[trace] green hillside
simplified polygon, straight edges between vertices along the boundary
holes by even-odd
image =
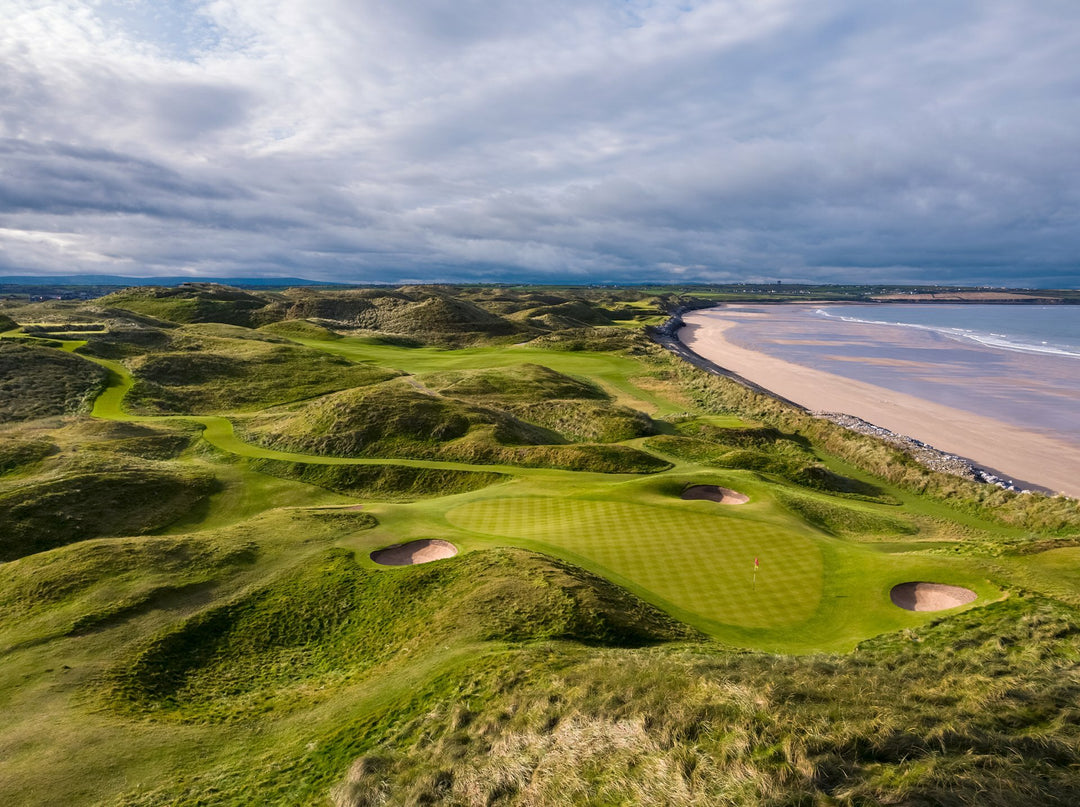
[[[132,457],[109,456],[73,459],[50,468],[48,473],[19,479],[17,483],[0,490],[0,560],[6,561],[85,539],[108,535],[136,535],[152,532],[171,523],[189,511],[214,490],[214,477],[205,471],[149,461],[140,461]]]
[[[491,465],[501,464],[630,473],[660,471],[670,465],[654,456],[627,446],[563,445],[568,439],[554,431],[521,419],[501,409],[464,402],[446,395],[434,394],[420,381],[400,379],[325,396],[315,401],[244,422],[244,432],[265,446],[290,452],[341,457],[375,457],[444,460]]]
[[[398,290],[370,290],[328,293],[305,290],[295,293],[284,315],[291,320],[313,319],[331,321],[340,327],[419,337],[422,341],[446,344],[463,344],[494,338],[529,334],[529,328],[509,320],[459,296],[443,293],[438,289],[403,288]]]
[[[281,318],[265,311],[270,304],[268,298],[231,287],[209,283],[190,283],[175,287],[148,286],[126,289],[99,299],[99,305],[121,309],[176,323],[224,323],[241,326],[251,326]]]
[[[454,698],[433,698],[437,705],[390,729],[387,741],[359,744],[363,751],[334,789],[335,805],[371,805],[373,794],[389,793],[403,802],[436,804],[493,803],[543,805],[603,803],[674,805],[754,804],[831,804],[1068,805],[1080,795],[1076,728],[1047,729],[1043,722],[1080,693],[1070,664],[1055,655],[1075,653],[1074,613],[1046,601],[1026,600],[992,606],[907,635],[901,648],[888,641],[867,642],[855,655],[807,659],[680,650],[646,654],[617,651],[564,653],[556,669],[534,652],[505,668],[469,673]],[[1010,660],[1000,646],[1016,642],[1041,646],[1051,657],[1042,663]]]
[[[57,451],[57,445],[50,440],[43,438],[25,438],[15,435],[5,435],[0,438],[0,475],[6,475],[25,471],[36,466],[39,462]]]
[[[133,289],[91,301],[6,301],[5,313],[24,327],[0,339],[0,754],[0,803],[23,805],[664,805],[1071,805],[1080,800],[1080,573],[1080,504],[1070,499],[1007,491],[934,472],[892,447],[698,370],[653,345],[642,330],[679,297],[679,290],[455,286],[253,292],[195,283],[174,289]],[[916,583],[954,587],[922,590],[935,611],[900,608]]]
[[[471,554],[458,563],[416,566],[392,575],[364,568],[351,552],[338,549],[320,555],[267,585],[217,608],[207,609],[155,638],[110,670],[111,700],[121,712],[152,712],[157,719],[187,721],[233,720],[271,710],[280,713],[330,697],[369,675],[379,665],[404,664],[431,652],[438,643],[517,642],[558,639],[613,645],[641,645],[694,636],[693,632],[596,577],[545,558],[516,550],[491,550]]]
[[[556,433],[564,440],[575,442],[619,442],[656,433],[656,426],[645,413],[614,403],[607,392],[595,384],[562,374],[541,365],[524,364],[519,366],[486,370],[469,370],[428,374],[422,377],[423,384],[445,396],[501,408],[516,417]]]
[[[385,380],[393,376],[394,372],[306,349],[280,337],[231,326],[199,325],[183,327],[169,333],[166,344],[127,359],[127,365],[137,382],[126,400],[130,407],[153,413],[202,413],[257,409]]]
[[[384,501],[411,500],[467,493],[510,478],[507,474],[385,464],[359,465],[321,464],[294,462],[271,459],[254,459],[249,466],[261,473],[314,485],[347,495]]]
[[[606,393],[594,383],[571,377],[541,365],[528,363],[504,368],[465,370],[427,374],[422,378],[425,385],[447,396],[480,401],[506,403],[537,403],[553,399],[570,399],[603,400],[608,398]]]
[[[35,344],[19,344],[12,341],[0,341],[0,423],[31,420],[89,410],[92,401],[105,385],[107,373],[101,368],[59,351]]]

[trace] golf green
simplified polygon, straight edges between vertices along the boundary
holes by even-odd
[[[486,500],[465,504],[446,513],[450,523],[462,529],[497,536],[537,541],[581,555],[622,578],[627,578],[671,604],[712,621],[747,628],[777,628],[805,622],[817,609],[822,593],[824,567],[820,550],[811,539],[770,525],[669,508],[621,502],[531,497]],[[755,575],[754,559],[759,557],[761,565]]]

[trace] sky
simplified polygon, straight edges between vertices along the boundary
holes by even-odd
[[[1080,286],[1080,3],[1075,0],[453,0],[98,0],[79,2],[0,1],[0,275],[92,273],[232,277],[285,276],[344,281],[727,282],[786,281]]]

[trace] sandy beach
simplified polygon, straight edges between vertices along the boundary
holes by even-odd
[[[1049,435],[875,385],[787,361],[733,344],[726,334],[742,320],[762,314],[712,309],[685,314],[678,337],[690,350],[751,381],[813,411],[845,413],[930,444],[940,450],[961,456],[1003,477],[1080,498],[1080,446],[1057,440]]]

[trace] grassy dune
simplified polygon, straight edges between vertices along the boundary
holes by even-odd
[[[291,290],[284,295],[285,301],[277,306],[279,318],[293,321],[306,319],[332,323],[335,330],[347,332],[378,332],[393,339],[455,347],[493,341],[506,343],[533,337],[544,324],[503,316],[509,310],[479,295],[462,294],[462,290],[429,286],[392,289],[369,289],[326,292],[312,289]]]
[[[35,467],[44,459],[57,451],[57,446],[53,441],[43,438],[13,436],[5,435],[0,440],[0,476],[22,472]]]
[[[693,651],[564,653],[557,660],[535,653],[507,662],[509,668],[469,674],[453,697],[391,729],[390,740],[368,746],[333,791],[340,807],[376,804],[381,792],[410,803],[633,804],[697,805],[732,804],[933,804],[960,805],[1071,804],[1080,794],[1073,767],[1078,760],[1076,725],[1053,731],[1044,722],[1078,694],[1075,677],[1057,677],[1073,666],[1056,655],[1076,652],[1072,613],[1044,600],[1003,603],[906,635],[900,648],[888,642],[867,643],[854,655],[806,659]],[[1029,665],[1010,658],[1001,643],[1032,642],[1046,646],[1049,658]]]
[[[562,374],[543,366],[529,363],[513,367],[488,370],[469,370],[423,375],[421,379],[425,387],[435,390],[444,396],[501,408],[517,418],[538,425],[558,434],[562,439],[583,442],[618,442],[656,433],[656,425],[645,413],[612,402],[608,393],[594,383]]]
[[[851,437],[680,364],[644,341],[635,324],[655,318],[662,299],[640,292],[444,288],[267,294],[194,287],[113,295],[92,311],[64,303],[50,331],[48,306],[26,307],[52,347],[11,332],[0,343],[26,401],[54,406],[47,420],[12,420],[0,433],[0,694],[3,803],[135,805],[367,804],[1075,804],[1080,793],[1077,723],[1080,510],[1075,503],[977,490],[915,467],[868,438]],[[889,589],[912,580],[971,587],[975,602],[941,613],[909,612],[892,605]],[[391,545],[434,537],[455,544],[457,557],[416,567],[378,567],[368,554]],[[750,497],[739,506],[681,499],[688,485],[729,487]],[[60,366],[81,383],[56,384]]]
[[[233,326],[199,325],[179,328],[168,333],[167,347],[132,357],[126,364],[136,382],[126,399],[129,407],[148,413],[208,413],[230,411],[248,411],[378,382],[393,377],[394,372],[301,348],[282,338]]]
[[[402,664],[432,649],[431,644],[566,639],[592,643],[637,645],[693,636],[692,632],[596,578],[518,549],[473,553],[457,563],[416,566],[391,575],[363,567],[349,550],[335,549],[320,555],[268,584],[220,607],[207,609],[156,637],[109,673],[110,697],[122,711],[153,712],[158,719],[188,721],[234,720],[272,710],[279,714],[325,698],[367,676],[379,665]]]
[[[0,341],[0,423],[30,420],[88,410],[93,400],[103,389],[107,375],[101,368],[51,348],[32,344],[19,344],[11,340]]]
[[[295,480],[344,494],[383,501],[406,500],[454,495],[479,489],[509,479],[509,475],[489,472],[411,467],[391,464],[369,465],[337,465],[304,463],[267,459],[256,459],[249,464],[252,469],[272,476]]]
[[[209,587],[214,581],[254,562],[257,552],[254,543],[206,540],[190,538],[179,539],[148,537],[113,540],[98,539],[23,558],[20,562],[0,565],[0,640],[8,650],[26,641],[45,641],[60,636],[74,635],[105,627],[167,603],[168,599],[194,594]]]
[[[111,294],[98,301],[101,306],[114,307],[168,321],[182,323],[216,322],[244,326],[259,324],[261,310],[268,307],[268,300],[264,297],[237,289],[216,284],[193,283],[177,287],[135,287]]]
[[[438,459],[481,464],[514,464],[611,473],[637,473],[664,470],[669,463],[628,446],[565,445],[567,437],[495,406],[477,404],[451,397],[460,382],[450,383],[443,394],[436,394],[421,381],[413,379],[398,379],[330,395],[283,412],[276,412],[243,422],[244,433],[265,446],[296,452],[343,457],[397,457],[419,459]],[[489,385],[506,374],[492,374],[483,383]],[[532,394],[538,397],[549,392],[543,387]]]
[[[209,472],[130,458],[111,457],[106,460],[82,459],[55,466],[49,473],[24,479],[0,492],[0,560],[7,561],[74,542],[107,535],[134,535],[151,533],[168,525],[192,509],[214,490],[214,478]]]

